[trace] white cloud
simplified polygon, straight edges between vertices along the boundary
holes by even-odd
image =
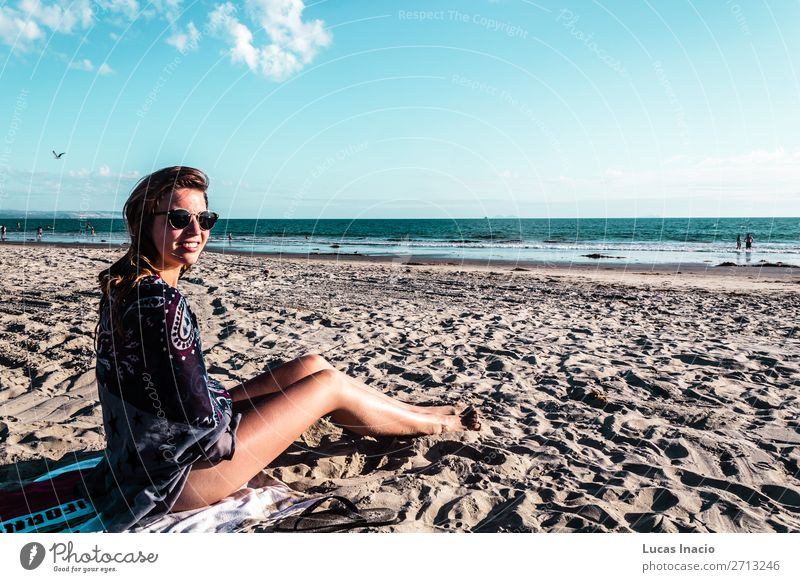
[[[99,9],[98,12],[102,12],[106,11],[114,13],[120,13],[122,14],[131,20],[135,20],[139,14],[140,8],[137,0],[94,0]]]
[[[568,176],[560,175],[553,178],[546,179],[547,182],[569,186],[571,187],[577,185],[580,181]]]
[[[170,24],[176,22],[181,12],[181,0],[151,0],[148,5],[146,10],[143,11],[143,16],[150,17],[158,15],[163,15]]]
[[[89,27],[93,20],[94,16],[90,0],[75,0],[69,4],[61,2],[45,3],[40,0],[20,0],[15,8],[5,5],[0,8],[0,42],[13,47],[17,51],[23,52],[32,49],[36,42],[43,38],[48,31],[52,33],[70,34]]]
[[[666,165],[677,163],[683,161],[687,159],[687,156],[683,154],[678,154],[670,157],[665,160],[664,160],[663,164]]]
[[[303,0],[245,0],[245,12],[258,29],[263,28],[271,42],[261,47],[254,46],[251,29],[239,20],[236,9],[230,1],[217,6],[209,16],[208,28],[211,34],[227,42],[230,46],[228,53],[233,63],[243,62],[253,71],[273,80],[282,80],[297,72],[313,60],[319,50],[329,45],[331,41],[331,34],[325,29],[322,20],[302,21],[302,13],[305,8]]]
[[[235,7],[229,2],[216,7],[209,16],[209,29],[212,35],[218,36],[234,45],[230,50],[230,55],[232,62],[245,62],[251,70],[256,70],[258,61],[258,53],[252,43],[252,34],[248,28],[239,22],[234,15],[236,11]]]
[[[91,60],[87,59],[82,59],[84,60],[74,61],[68,64],[69,68],[83,71],[92,72],[95,68]]]
[[[112,73],[113,71],[109,65],[103,62],[97,69],[90,59],[81,59],[83,60],[73,61],[68,64],[69,68],[82,71],[93,72],[96,70],[98,75],[106,75]]]
[[[91,24],[93,16],[91,4],[88,0],[80,0],[69,3],[66,7],[62,7],[60,3],[46,4],[38,0],[21,0],[18,5],[20,13],[30,20],[40,23],[55,32],[70,33],[78,26],[85,28]]]
[[[133,170],[125,172],[117,173],[112,172],[110,168],[107,164],[103,164],[96,170],[89,170],[84,168],[69,170],[66,175],[73,178],[84,178],[88,177],[122,179],[131,179],[139,177],[142,174],[137,170]],[[50,176],[49,172],[28,172],[31,181],[38,179],[43,176]]]
[[[674,165],[668,169],[664,169],[660,174],[664,182],[676,188],[705,190],[727,189],[731,191],[761,192],[765,194],[795,192],[800,181],[800,151],[786,152],[782,147],[771,151],[759,150],[723,157],[708,157],[696,162],[688,161],[682,165]]]
[[[56,202],[57,210],[74,211],[85,208],[87,197],[91,202],[92,210],[102,210],[119,211],[133,186],[143,176],[139,170],[129,170],[116,173],[105,164],[93,171],[85,168],[70,170],[64,173],[60,171],[36,171],[7,168],[6,197],[3,202],[2,210],[13,209],[36,208],[41,209],[53,208],[54,200],[52,192],[59,192]]]
[[[118,25],[124,24],[119,17],[131,21],[141,18],[165,18],[175,34],[183,36],[185,46],[195,46],[199,34],[193,24],[189,24],[186,32],[180,32],[176,26],[176,22],[181,13],[181,0],[157,0],[146,2],[147,9],[143,10],[137,0],[72,0],[68,2],[33,0],[19,0],[14,8],[7,5],[0,6],[0,43],[14,47],[15,51],[23,52],[31,49],[48,34],[63,34],[68,35],[80,32],[89,28],[96,19]],[[109,34],[113,40],[120,39],[119,35],[113,32]]]
[[[705,159],[698,165],[705,167],[754,166],[771,166],[787,164],[796,165],[800,160],[800,152],[792,152],[788,153],[782,148],[777,148],[772,151],[756,150],[743,154],[732,156],[715,158],[711,157]]]
[[[244,0],[241,15],[232,2],[217,4],[209,15],[207,25],[210,32],[228,44],[227,52],[232,62],[243,63],[252,71],[274,80],[282,80],[301,70],[313,60],[321,49],[329,45],[332,37],[322,20],[303,20],[304,0]],[[43,45],[47,38],[56,34],[75,35],[89,29],[96,20],[120,25],[120,19],[131,20],[156,18],[166,20],[170,33],[166,42],[182,53],[198,49],[201,32],[192,20],[184,25],[177,23],[183,13],[182,0],[73,0],[66,2],[51,0],[18,0],[13,7],[8,3],[0,5],[0,42],[13,47],[14,51],[24,52]],[[89,59],[68,63],[71,68],[87,71],[96,71],[102,75],[113,72],[107,64],[101,64],[98,69]],[[111,40],[121,40],[119,33],[110,32]],[[263,34],[267,36],[261,40],[254,38]]]
[[[32,42],[42,37],[43,33],[40,27],[34,20],[22,13],[14,9],[7,6],[0,6],[0,42],[13,47],[19,50],[26,50]]]
[[[188,23],[185,33],[176,27],[172,35],[165,41],[176,48],[179,52],[184,53],[198,48],[198,42],[200,37],[200,33],[192,21]]]
[[[551,192],[567,189],[598,196],[612,195],[629,199],[672,198],[683,196],[719,196],[723,194],[731,199],[745,199],[765,202],[776,197],[796,195],[800,181],[800,151],[792,152],[779,148],[773,151],[759,150],[722,157],[709,157],[693,160],[687,157],[666,159],[659,168],[638,171],[608,170],[601,174],[576,178],[558,177],[544,180],[551,185]]]

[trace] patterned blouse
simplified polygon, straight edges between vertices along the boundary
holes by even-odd
[[[216,381],[209,380],[204,363],[198,323],[185,298],[158,275],[143,278],[122,306],[123,342],[113,333],[108,296],[102,298],[96,344],[96,374],[107,444],[103,460],[80,486],[78,492],[92,501],[104,531],[115,532],[124,531],[145,518],[158,517],[169,512],[182,491],[192,464],[202,460],[213,464],[232,458],[235,450],[235,434],[242,414],[233,415],[231,395]]]

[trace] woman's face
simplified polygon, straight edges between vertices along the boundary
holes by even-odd
[[[209,231],[202,230],[198,223],[197,216],[193,216],[188,226],[182,229],[175,229],[170,225],[166,214],[160,214],[153,217],[152,237],[155,247],[159,254],[159,268],[165,271],[178,270],[184,265],[193,265],[197,260],[208,239]],[[184,209],[194,214],[207,210],[203,191],[194,189],[184,188],[175,191],[171,197],[165,196],[159,204],[158,213],[176,209]]]

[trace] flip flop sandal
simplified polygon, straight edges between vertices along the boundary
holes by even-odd
[[[357,506],[347,498],[335,494],[318,499],[296,516],[288,517],[276,525],[276,532],[330,532],[362,527],[384,525],[395,523],[397,519],[397,513],[389,509],[383,508],[372,508],[359,510]],[[317,512],[313,511],[328,500],[338,502],[341,506]]]

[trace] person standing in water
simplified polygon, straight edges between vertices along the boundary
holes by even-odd
[[[747,250],[751,250],[752,248],[752,244],[754,239],[750,233],[747,233],[745,239],[745,249]]]
[[[739,251],[742,249],[742,237],[740,233],[738,235],[737,233],[736,246],[736,250]]]
[[[41,226],[37,228],[37,240],[40,241],[42,240],[42,236],[43,230]]]
[[[3,224],[4,225],[0,225],[0,240],[4,241],[6,240],[6,236],[7,230],[6,226]]]

